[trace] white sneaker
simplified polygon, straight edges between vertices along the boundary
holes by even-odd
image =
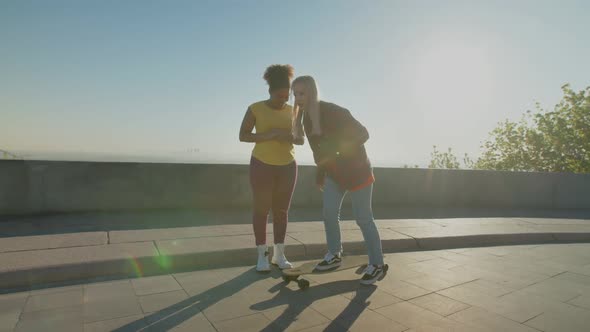
[[[284,243],[279,243],[281,244],[275,244],[274,247],[272,261],[271,259],[272,264],[277,265],[281,269],[288,269],[293,267],[291,263],[287,260],[285,256]]]
[[[265,245],[258,245],[257,247],[258,255],[258,259],[256,267],[256,270],[260,272],[266,272],[270,271],[270,267],[268,259],[268,255],[267,246]]]

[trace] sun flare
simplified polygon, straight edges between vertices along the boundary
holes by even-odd
[[[451,108],[458,110],[469,110],[475,107],[481,107],[486,105],[490,102],[493,86],[493,66],[488,52],[485,48],[464,43],[448,41],[441,41],[431,45],[423,50],[415,60],[415,70],[413,78],[412,90],[415,98],[420,107],[427,109],[440,109],[447,110]]]

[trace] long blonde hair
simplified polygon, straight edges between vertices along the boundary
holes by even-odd
[[[292,88],[296,84],[300,84],[304,87],[307,99],[306,110],[300,110],[299,106],[295,103],[293,112],[294,116],[294,128],[297,126],[302,129],[303,111],[308,112],[312,124],[312,128],[311,132],[314,134],[321,134],[321,130],[319,116],[319,91],[317,83],[312,76],[298,76],[292,83]]]

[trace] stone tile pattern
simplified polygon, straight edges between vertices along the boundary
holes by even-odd
[[[387,254],[386,261],[390,267],[388,275],[375,286],[361,286],[358,282],[360,275],[354,270],[309,276],[311,287],[303,292],[292,283],[285,286],[277,269],[266,275],[257,273],[250,267],[244,267],[197,271],[150,277],[89,283],[0,295],[0,331],[136,331],[147,327],[154,331],[365,331],[369,330],[402,331],[587,331],[590,324],[590,244],[548,244],[535,245],[472,248]]]

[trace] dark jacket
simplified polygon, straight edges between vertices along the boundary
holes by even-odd
[[[364,146],[369,137],[367,129],[351,115],[348,110],[332,103],[320,101],[319,109],[320,117],[320,123],[322,134],[318,136],[311,136],[312,125],[311,120],[306,113],[303,119],[304,129],[314,156],[315,163],[318,167],[317,172],[317,181],[322,181],[325,175],[329,176],[344,190],[356,190],[374,182],[373,171]]]

